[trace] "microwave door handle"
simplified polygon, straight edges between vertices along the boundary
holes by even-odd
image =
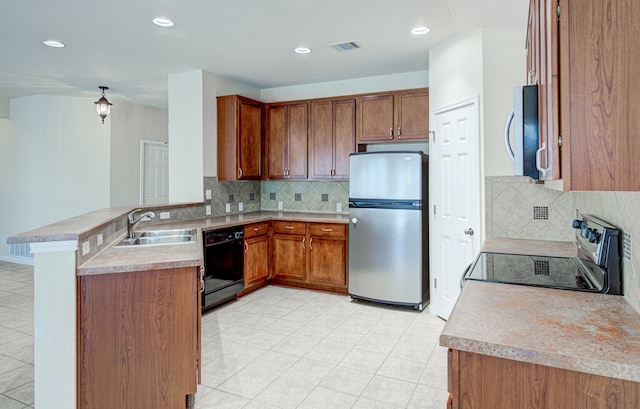
[[[508,153],[511,159],[511,160],[515,162],[515,155],[511,146],[511,144],[509,138],[509,132],[513,118],[514,120],[515,109],[512,109],[507,119],[505,126],[505,145]]]

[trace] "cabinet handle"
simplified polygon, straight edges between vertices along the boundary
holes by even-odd
[[[305,239],[303,236],[302,241],[302,249],[305,249]]]
[[[389,137],[389,139],[393,139],[393,128],[390,128]]]
[[[322,228],[320,229],[324,232],[330,232],[333,230],[330,228]]]
[[[257,232],[261,230],[261,228],[256,228],[258,227],[252,229],[254,230],[252,231]]]
[[[399,126],[397,130],[397,135],[398,139],[400,139],[401,133],[401,129]]]
[[[309,245],[310,250],[314,249],[312,248],[312,244],[313,238],[310,238]]]
[[[536,166],[537,170],[541,173],[540,178],[545,179],[547,174],[551,169],[550,167],[544,168],[542,168],[541,161],[541,157],[542,151],[546,152],[547,148],[546,145],[546,141],[543,141],[542,146],[541,148],[536,151]]]
[[[200,292],[203,293],[205,288],[204,278],[205,272],[205,268],[206,267],[202,266],[200,268]]]
[[[294,228],[293,226],[284,226],[284,229],[291,230],[295,229]]]
[[[248,253],[248,245],[246,241],[244,243],[245,249],[245,253]]]
[[[242,178],[243,174],[243,172],[241,168],[239,166],[238,170],[239,176],[237,177]]]

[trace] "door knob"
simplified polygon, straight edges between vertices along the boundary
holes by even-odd
[[[465,235],[473,236],[474,234],[474,230],[471,228],[469,228],[464,231]]]

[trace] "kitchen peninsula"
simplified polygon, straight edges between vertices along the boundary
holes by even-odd
[[[347,224],[349,217],[341,215],[273,212],[256,212],[191,220],[174,220],[160,227],[196,227],[198,240],[194,242],[157,246],[114,246],[125,236],[127,229],[127,215],[133,208],[103,209],[11,237],[9,243],[30,243],[34,254],[35,342],[35,401],[47,408],[158,407],[189,407],[197,387],[199,366],[200,268],[203,264],[201,230],[277,220]],[[193,206],[203,206],[199,203],[191,205],[172,205],[164,209]]]

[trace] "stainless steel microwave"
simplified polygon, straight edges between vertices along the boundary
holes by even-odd
[[[524,176],[528,176],[534,179],[539,179],[540,173],[536,165],[536,157],[539,146],[538,94],[538,85],[529,85],[527,86],[519,86],[514,88],[514,107],[510,113],[505,126],[505,144],[509,155],[514,162],[514,171],[515,175]],[[513,148],[509,136],[510,128],[512,124],[514,129],[513,136]]]

